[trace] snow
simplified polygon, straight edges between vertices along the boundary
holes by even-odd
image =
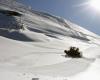
[[[87,71],[82,72],[79,74],[75,76],[69,78],[69,80],[82,80],[86,79],[93,80],[100,80],[99,73],[100,75],[100,69],[99,71],[100,67],[100,64],[99,66],[100,60],[100,59],[96,59],[94,63],[92,64],[91,65],[88,69]]]
[[[23,15],[21,17],[17,16],[18,17],[12,16],[8,16],[4,14],[0,13],[0,24],[0,79],[5,80],[31,80],[34,78],[39,78],[39,80],[83,80],[87,78],[93,80],[100,80],[99,73],[100,75],[100,53],[100,37],[97,35],[75,24],[60,17],[59,17],[42,12],[31,10],[27,8],[23,5],[19,3],[15,2],[12,3],[13,7],[12,9],[12,7],[8,0],[1,0],[0,3],[0,9],[5,10],[15,11]],[[79,48],[83,55],[83,58],[76,59],[72,58],[65,58],[64,55],[65,55],[64,50],[66,49],[70,49],[68,48],[72,46],[79,47]]]

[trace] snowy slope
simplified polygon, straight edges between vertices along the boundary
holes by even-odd
[[[13,0],[0,0],[0,78],[3,80],[31,80],[36,77],[40,78],[40,80],[61,80],[68,77],[68,80],[73,80],[74,78],[77,80],[81,80],[82,77],[86,76],[90,76],[94,74],[94,69],[98,70],[100,65],[96,64],[99,63],[100,53],[100,37],[97,35],[75,24],[60,17],[59,17],[46,13],[32,10],[19,3],[15,2],[9,2]],[[80,48],[80,49],[83,53],[84,58],[80,59],[76,59],[66,58],[63,56],[65,55],[63,51],[71,46],[75,46]],[[95,77],[99,77],[99,78],[95,80],[99,80],[100,78],[100,77],[95,75]],[[79,72],[83,72],[82,74]],[[91,73],[90,75],[87,73]],[[99,70],[98,73],[100,73]],[[98,67],[97,69],[95,68]]]

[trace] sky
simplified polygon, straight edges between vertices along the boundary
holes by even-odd
[[[99,35],[100,35],[100,12],[95,10],[91,7],[90,9],[86,3],[90,0],[19,0],[19,1],[28,6],[31,6],[32,9],[35,10],[49,13],[54,15],[59,16],[68,20],[74,23],[87,29]]]

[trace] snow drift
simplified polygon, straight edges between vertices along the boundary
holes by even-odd
[[[100,52],[99,47],[100,49],[100,37],[97,35],[71,22],[60,17],[55,16],[44,12],[41,12],[30,9],[19,3],[14,1],[11,5],[11,1],[13,0],[0,0],[0,69],[0,73],[2,80],[7,80],[8,75],[10,76],[9,80],[23,80],[27,79],[25,76],[23,79],[23,75],[19,76],[16,76],[24,73],[28,75],[28,76],[33,75],[39,75],[38,77],[40,77],[40,75],[49,76],[62,77],[68,77],[74,75],[83,71],[87,69],[96,59],[100,57],[99,52]],[[79,47],[80,49],[83,53],[84,58],[80,59],[76,59],[66,58],[62,55],[64,55],[64,50],[69,48],[71,46]],[[93,53],[90,49],[94,49]],[[32,79],[32,76],[28,78]],[[13,77],[11,76],[13,73]]]

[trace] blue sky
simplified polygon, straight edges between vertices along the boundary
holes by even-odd
[[[18,0],[20,1],[24,3],[24,4],[28,6],[30,5],[33,9],[34,10],[36,10],[46,12],[54,15],[59,16],[71,21],[72,22],[73,22],[93,32],[100,35],[100,13],[98,12],[97,12],[91,8],[91,10],[89,7],[89,10],[87,5],[81,6],[78,5],[88,2],[87,1],[89,0]]]

